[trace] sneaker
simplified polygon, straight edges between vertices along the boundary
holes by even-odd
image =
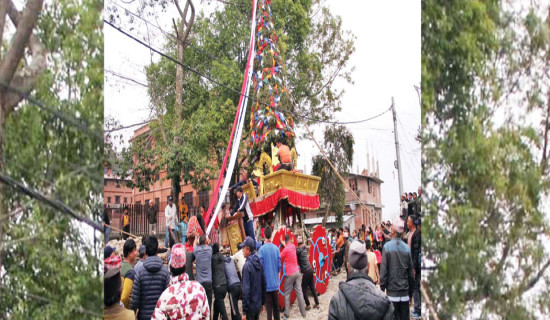
[[[284,315],[283,315],[282,319],[284,320],[288,320],[290,318],[288,317]]]
[[[313,308],[319,309],[320,309],[320,308],[319,304],[317,304],[313,306],[315,307]]]
[[[311,306],[309,305],[305,307],[306,312],[307,311],[311,310]]]
[[[419,313],[417,313],[413,311],[411,315],[412,318],[415,319],[419,319],[421,318],[421,314]]]

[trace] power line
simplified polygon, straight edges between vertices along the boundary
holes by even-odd
[[[345,122],[314,119],[303,115],[301,115],[294,111],[288,110],[282,110],[251,96],[242,94],[241,92],[217,81],[186,65],[178,61],[157,49],[149,45],[108,21],[104,19],[104,22],[112,27],[121,33],[165,58],[181,66],[187,70],[209,81],[226,89],[248,98],[261,104],[276,110],[290,113],[298,117],[311,121],[320,123],[341,124],[351,124],[365,122],[375,119],[390,111],[391,107],[381,113],[369,118],[355,121],[349,121]]]
[[[129,125],[115,128],[110,130],[106,130],[105,133],[109,133],[125,129],[141,125],[149,124],[150,120],[147,121],[141,122],[140,123],[136,123]]]
[[[113,75],[117,77],[125,80],[130,81],[139,85],[146,87],[148,87],[149,86],[139,81],[134,79],[127,76],[125,76],[114,71],[108,69],[104,69],[104,71]]]
[[[103,230],[102,226],[98,223],[91,220],[85,217],[81,216],[72,209],[63,203],[59,201],[49,199],[38,191],[32,189],[25,186],[21,183],[13,179],[4,173],[0,173],[0,182],[5,184],[39,201],[40,201],[53,208],[76,219],[77,220],[87,224],[93,228],[99,231]]]

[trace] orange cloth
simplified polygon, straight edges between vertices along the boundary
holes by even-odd
[[[185,221],[185,220],[188,216],[188,205],[187,207],[186,203],[182,203],[182,205],[180,207],[180,221]]]
[[[123,215],[123,226],[125,226],[129,225],[129,215]]]
[[[344,239],[342,233],[337,240],[337,250],[338,250],[342,247],[344,243]]]
[[[282,163],[290,163],[291,161],[290,149],[289,148],[287,145],[280,145],[282,146],[278,148],[278,154]]]

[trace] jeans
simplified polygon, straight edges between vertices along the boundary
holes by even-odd
[[[236,284],[229,289],[230,297],[229,302],[230,300],[231,314],[231,319],[234,320],[242,320],[238,305],[238,302],[240,299],[242,288],[240,284]]]
[[[403,301],[401,302],[392,302],[394,307],[393,319],[396,320],[409,320],[410,313],[409,306],[409,301]]]
[[[165,233],[164,244],[165,248],[168,248],[169,243],[169,239],[170,235],[169,229],[167,226]]]
[[[203,282],[205,283],[200,283],[203,287],[205,290],[208,302],[209,308],[209,310],[212,310],[212,295],[213,291],[212,282]]]
[[[105,244],[107,244],[109,242],[110,228],[111,227],[105,227],[105,235],[104,240],[105,238]]]
[[[308,288],[311,290],[316,305],[319,305],[319,301],[317,296],[317,292],[315,288],[315,283],[313,273],[313,271],[307,271],[303,273],[302,282],[302,286],[301,284],[303,296],[306,306],[310,306],[309,300],[307,296],[307,290]]]
[[[244,227],[246,236],[250,236],[252,238],[256,241],[255,235],[254,234],[253,221],[251,220],[247,221],[249,222],[244,223]]]
[[[420,314],[421,314],[421,295],[420,290],[421,282],[420,284],[421,279],[421,275],[420,270],[416,270],[415,283],[415,288],[413,293],[414,305],[414,309],[415,313]]]
[[[290,312],[290,306],[291,294],[293,288],[295,291],[298,302],[301,315],[304,317],[306,316],[305,305],[304,298],[303,297],[301,284],[302,280],[302,276],[299,271],[298,271],[293,274],[289,276],[286,276],[284,285],[285,307],[284,314],[288,319]]]
[[[157,233],[157,225],[156,223],[154,224],[150,224],[151,228],[150,234],[152,235],[156,235]]]
[[[216,288],[214,288],[214,307],[213,320],[217,320],[219,315],[221,316],[222,320],[228,320],[228,318],[224,302],[225,297],[227,293],[227,288],[226,284]]]
[[[267,320],[273,320],[271,319],[279,320],[280,318],[278,295],[279,291],[277,290],[278,291],[266,292],[265,305],[265,307],[267,315]]]

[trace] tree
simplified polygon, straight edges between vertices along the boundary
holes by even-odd
[[[548,194],[549,184],[543,160],[548,152],[540,141],[547,140],[547,111],[550,106],[547,101],[550,63],[549,18],[535,7],[524,4],[494,1],[451,2],[428,0],[422,2],[422,101],[423,183],[425,187],[423,258],[436,266],[425,279],[440,319],[457,319],[473,317],[480,319],[535,319],[537,314],[550,314],[548,293],[550,257],[544,251],[544,238],[549,226],[544,215],[544,196]],[[538,119],[540,110],[544,114],[539,123]]]
[[[178,111],[176,107],[176,63],[163,58],[147,67],[148,89],[154,121],[150,125],[151,129],[148,136],[133,142],[131,147],[125,151],[126,171],[133,169],[135,187],[146,190],[154,181],[159,169],[168,169],[168,179],[180,179],[186,183],[191,183],[197,189],[208,189],[210,180],[216,178],[225,150],[239,99],[239,94],[232,90],[219,86],[188,70],[183,77],[182,109]],[[295,122],[328,119],[340,108],[341,91],[334,88],[334,81],[340,76],[349,81],[351,69],[348,65],[349,56],[354,52],[353,35],[342,30],[341,19],[333,16],[319,1],[272,1],[272,11],[282,62],[285,67],[282,71],[287,87],[292,93],[297,103],[291,106],[293,114],[307,115],[308,119],[296,118]],[[236,0],[209,15],[201,14],[196,18],[190,35],[191,43],[183,55],[183,62],[197,71],[231,88],[240,88],[247,59],[251,10],[250,1]],[[132,21],[124,21],[123,11],[115,7],[110,9],[109,19],[115,23],[132,25]],[[177,57],[176,38],[168,36],[164,51],[172,57]],[[241,143],[249,142],[251,135],[250,127],[246,126]],[[242,152],[238,165],[243,164],[248,154]],[[147,18],[151,18],[144,9],[137,12]],[[248,110],[247,119],[250,119],[250,107]]]
[[[102,207],[102,157],[103,147],[101,136],[103,120],[103,40],[101,14],[103,3],[95,0],[52,2],[42,8],[41,1],[28,0],[22,15],[10,0],[0,2],[6,5],[9,18],[18,28],[12,37],[17,38],[19,29],[26,25],[25,19],[34,19],[26,42],[22,43],[19,60],[15,63],[14,74],[9,85],[23,91],[16,106],[10,106],[9,101],[15,101],[15,96],[4,94],[2,125],[3,173],[52,199],[62,202],[84,216],[99,221]],[[101,255],[102,237],[64,214],[9,187],[3,185],[0,223],[4,232],[2,236],[2,280],[0,298],[0,318],[26,319],[31,318],[76,318],[81,319],[100,318],[102,307]],[[3,65],[17,41],[8,41],[4,32]],[[2,92],[11,92],[4,86]],[[0,30],[10,30],[3,25]]]
[[[325,205],[325,212],[322,223],[324,228],[327,218],[331,213],[336,214],[338,222],[341,222],[345,207],[345,191],[342,182],[323,156],[317,154],[312,160],[312,174],[321,177],[319,188],[319,192],[321,200]],[[323,148],[328,158],[345,180],[347,177],[347,173],[351,168],[353,161],[353,154],[354,138],[350,131],[343,125],[333,125],[325,128]]]

